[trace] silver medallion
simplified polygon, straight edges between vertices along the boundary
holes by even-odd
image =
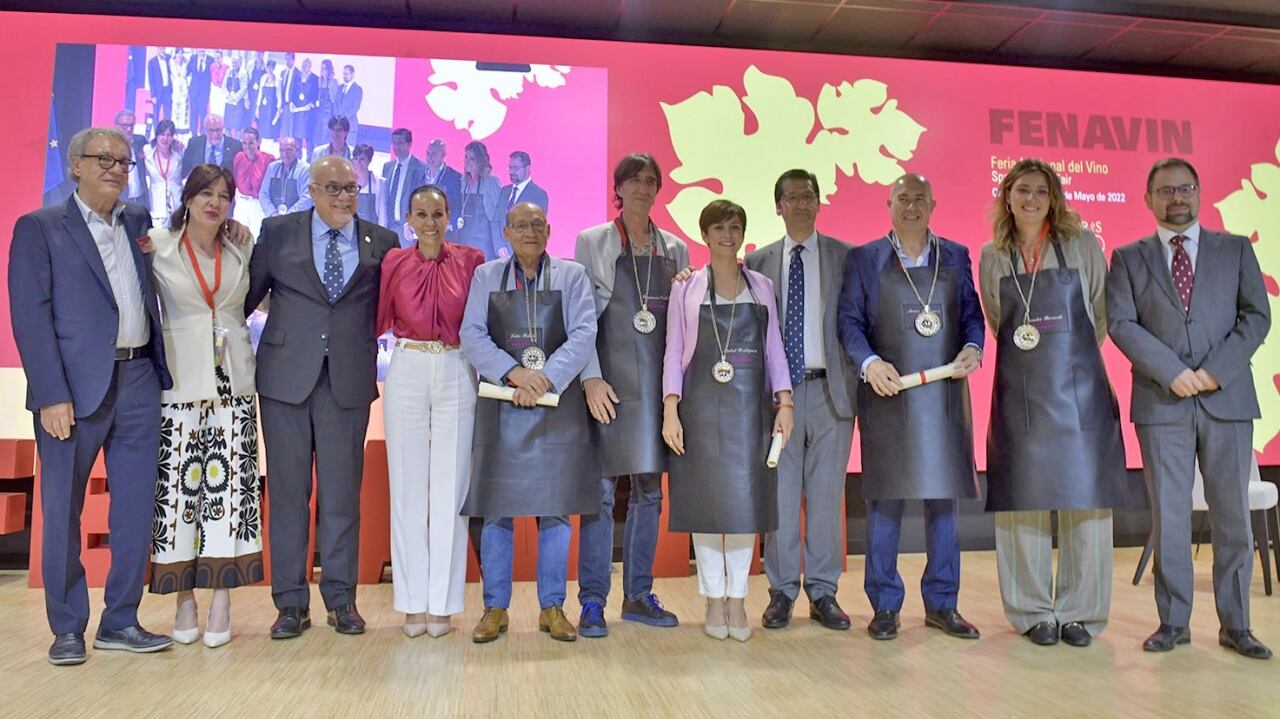
[[[539,347],[535,346],[531,346],[523,350],[521,357],[521,363],[523,367],[532,370],[540,370],[545,366],[546,360],[546,353]]]
[[[1015,345],[1019,350],[1028,351],[1033,349],[1038,346],[1040,339],[1040,331],[1033,325],[1029,323],[1023,323],[1016,328],[1014,332],[1013,339]]]
[[[735,368],[730,362],[722,360],[714,364],[712,370],[712,375],[715,380],[720,383],[727,383],[733,380],[735,373]]]
[[[642,308],[633,315],[633,325],[636,330],[643,334],[651,334],[656,328],[656,318],[654,314],[646,308]]]
[[[925,306],[923,310],[916,316],[914,324],[917,332],[924,337],[930,337],[938,333],[942,326],[941,318],[938,313]]]

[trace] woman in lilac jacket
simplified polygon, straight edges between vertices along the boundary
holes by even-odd
[[[668,310],[667,338],[663,372],[664,404],[663,438],[674,454],[669,464],[670,530],[692,532],[701,592],[707,599],[705,633],[714,638],[746,641],[751,635],[744,606],[755,535],[777,529],[776,472],[765,463],[773,433],[789,439],[793,421],[790,378],[776,315],[772,283],[763,275],[745,268],[738,261],[746,224],[745,210],[730,201],[716,200],[704,209],[699,219],[703,240],[711,254],[710,264],[672,288]]]

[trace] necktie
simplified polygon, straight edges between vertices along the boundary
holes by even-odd
[[[401,167],[398,161],[393,170],[387,194],[386,203],[386,214],[389,222],[395,224],[397,219],[397,200],[399,180]]]
[[[509,210],[515,207],[519,191],[516,185],[512,185],[511,193],[510,195],[507,209]]]
[[[341,233],[336,229],[329,229],[328,234],[329,238],[326,246],[324,268],[323,281],[328,297],[329,304],[335,304],[343,289],[344,283],[344,271],[342,258],[338,243]]]
[[[209,143],[208,148],[208,156],[207,161],[211,164],[220,164],[218,160],[218,146],[213,143]]]
[[[1188,238],[1182,235],[1172,237],[1173,253],[1171,268],[1173,281],[1185,311],[1189,311],[1194,279],[1194,272],[1189,254],[1183,244]]]
[[[804,348],[805,283],[802,253],[805,246],[797,245],[791,251],[792,255],[788,273],[787,302],[785,322],[784,341],[790,376],[793,385],[799,384],[803,379],[805,367]]]

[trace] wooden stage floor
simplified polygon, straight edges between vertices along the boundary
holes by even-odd
[[[752,577],[748,607],[755,633],[748,643],[711,640],[702,634],[702,603],[693,578],[657,580],[656,592],[684,621],[677,629],[652,629],[618,619],[619,575],[615,575],[608,638],[558,644],[537,631],[534,584],[516,584],[510,633],[495,643],[475,646],[468,635],[481,610],[480,586],[467,586],[468,609],[447,637],[407,639],[401,632],[402,616],[392,610],[390,584],[360,589],[359,606],[370,627],[364,637],[339,636],[323,624],[322,603],[313,585],[314,627],[298,640],[269,642],[266,632],[275,614],[265,587],[233,592],[233,642],[213,651],[198,643],[155,655],[93,651],[81,667],[51,667],[44,658],[50,638],[40,591],[27,589],[25,572],[0,572],[0,716],[43,717],[231,716],[596,717],[1035,717],[1280,717],[1280,659],[1252,661],[1218,648],[1210,579],[1211,553],[1206,546],[1198,560],[1192,644],[1167,655],[1145,654],[1139,644],[1157,626],[1150,573],[1138,588],[1128,584],[1139,550],[1117,549],[1111,624],[1091,648],[1037,647],[1015,634],[1003,618],[993,552],[966,552],[959,609],[984,632],[979,642],[952,639],[924,626],[917,586],[924,555],[903,555],[900,562],[909,591],[899,640],[874,643],[863,630],[871,615],[862,587],[862,557],[851,557],[839,597],[856,624],[850,632],[829,631],[809,621],[803,598],[789,629],[760,630],[759,616],[767,602],[765,577]],[[1253,625],[1258,637],[1280,651],[1280,593],[1267,598],[1256,570],[1251,600]],[[157,632],[171,630],[173,600],[147,595],[140,610],[143,625]],[[566,608],[576,620],[575,584]],[[92,592],[95,629],[101,590]]]

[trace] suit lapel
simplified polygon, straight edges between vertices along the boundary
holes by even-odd
[[[840,248],[835,244],[839,241],[819,233],[817,237],[821,265],[820,282],[820,294],[823,304],[823,326],[827,327],[827,321],[832,309],[837,307],[842,280],[843,266],[838,261],[837,256]]]
[[[63,223],[79,250],[109,296],[114,296],[110,284],[101,255],[82,215],[78,204],[73,194],[67,201],[66,209],[63,218]]]
[[[774,280],[775,300],[776,307],[781,311],[783,304],[783,281],[784,283],[782,258],[785,251],[785,235],[784,238],[766,248],[762,270],[762,274]]]
[[[339,299],[352,287],[354,286],[370,265],[375,264],[373,257],[373,246],[372,241],[366,241],[367,237],[364,233],[368,230],[364,225],[363,221],[357,218],[353,230],[353,239],[357,246],[359,259],[356,267],[352,273],[349,280],[344,287]]]
[[[294,233],[294,240],[297,244],[296,248],[301,255],[303,270],[311,279],[318,297],[324,302],[328,302],[328,294],[315,265],[311,234],[311,220],[314,210],[308,212],[298,213]]]
[[[1192,294],[1189,315],[1196,316],[1203,313],[1205,304],[1211,300],[1210,295],[1213,289],[1225,286],[1217,281],[1220,268],[1221,250],[1220,235],[1205,230],[1202,226],[1199,240],[1193,278]]]
[[[1164,249],[1157,235],[1153,234],[1140,241],[1140,252],[1148,266],[1148,270],[1155,279],[1157,284],[1163,289],[1169,300],[1175,304],[1179,310],[1183,309],[1181,301],[1173,285],[1171,273],[1166,259]]]

